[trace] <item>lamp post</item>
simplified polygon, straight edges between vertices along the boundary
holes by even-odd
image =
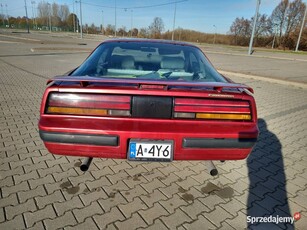
[[[103,13],[104,11],[102,9],[102,18],[101,31],[103,35],[104,27],[104,22]]]
[[[35,1],[31,1],[32,7],[32,18],[33,28],[35,28],[35,20],[34,11],[34,7]]]
[[[75,20],[75,5],[74,7],[75,1],[73,0],[73,14],[72,15],[73,19],[72,17],[73,21],[73,31],[75,34],[76,30],[75,23],[76,25]]]
[[[7,17],[8,25],[10,28],[9,18],[7,6],[7,4],[5,5],[6,7],[6,13]]]
[[[27,8],[27,4],[26,0],[24,0],[25,4],[26,17],[27,27],[27,33],[29,33],[29,24],[28,15]]]
[[[304,17],[303,18],[301,27],[298,39],[296,46],[295,52],[298,52],[298,49],[302,33],[305,23],[305,20],[307,12],[307,5],[305,6],[305,10]]]
[[[82,4],[81,0],[75,2],[80,4],[80,38],[83,39],[83,31],[82,16]]]
[[[116,0],[115,1],[115,38],[117,35],[117,31],[116,33],[117,27],[117,7]]]
[[[133,31],[132,33],[133,27],[133,11],[131,8],[131,38],[132,36],[132,35]]]
[[[3,5],[1,3],[1,11],[2,15],[4,15],[3,12]],[[3,26],[5,26],[4,17],[2,18]]]
[[[80,5],[80,20],[81,26],[80,30],[81,34],[79,35],[81,35],[81,39],[83,39],[83,31],[82,16],[82,5],[81,0],[79,1]]]
[[[217,29],[215,25],[212,26],[216,29],[215,30],[214,37],[213,44],[215,44],[216,38],[216,31]]]
[[[174,32],[175,28],[176,14],[176,10],[177,6],[176,8],[177,5],[175,1],[174,15],[173,22],[172,40],[174,40]]]
[[[261,2],[261,0],[257,0],[256,10],[254,18],[253,27],[252,34],[250,40],[249,48],[248,51],[248,55],[251,55],[252,53],[252,48],[254,36],[256,26],[258,14],[259,8],[259,6]]]
[[[47,3],[49,10],[49,29],[51,33],[52,31],[51,18],[51,4],[49,3]]]

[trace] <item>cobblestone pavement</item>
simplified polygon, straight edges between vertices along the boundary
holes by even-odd
[[[0,229],[126,229],[245,229],[307,229],[307,157],[306,153],[307,133],[307,91],[296,87],[234,77],[234,81],[247,83],[255,89],[255,95],[258,107],[260,134],[259,140],[253,152],[247,160],[225,162],[216,164],[220,174],[214,178],[208,174],[204,162],[198,161],[163,163],[147,163],[129,162],[125,160],[95,159],[89,171],[83,174],[78,168],[82,159],[72,157],[58,156],[48,153],[40,140],[37,127],[41,97],[48,77],[68,69],[69,64],[58,60],[79,60],[80,56],[75,54],[60,54],[50,56],[0,57],[0,196]],[[272,216],[292,217],[297,211],[301,214],[301,218],[293,224],[279,224],[247,223],[247,216],[257,217]],[[45,69],[21,65],[29,62],[42,64]]]

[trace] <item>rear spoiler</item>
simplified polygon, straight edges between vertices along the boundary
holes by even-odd
[[[143,85],[161,85],[167,87],[175,86],[190,87],[196,87],[194,88],[205,87],[212,88],[220,93],[224,88],[229,88],[246,89],[252,93],[255,91],[250,87],[244,84],[231,83],[215,82],[196,82],[174,81],[170,81],[152,80],[142,79],[120,78],[102,78],[92,77],[64,76],[60,76],[47,80],[47,84],[58,81],[65,82],[79,82],[81,87],[85,87],[91,83],[104,83],[131,84],[140,86]]]

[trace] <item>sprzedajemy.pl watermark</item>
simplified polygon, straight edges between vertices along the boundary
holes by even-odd
[[[277,224],[282,223],[289,223],[293,224],[296,219],[296,221],[299,220],[301,218],[301,214],[298,212],[296,212],[293,217],[284,217],[277,215],[278,216],[273,216],[261,217],[257,217],[247,216],[247,223],[252,223],[250,224],[259,223],[273,223]]]

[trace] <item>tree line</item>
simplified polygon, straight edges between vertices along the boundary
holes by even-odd
[[[282,0],[274,9],[270,16],[263,14],[258,14],[258,19],[256,24],[255,37],[255,41],[254,45],[263,47],[268,46],[292,49],[295,47],[298,37],[301,25],[304,19],[304,14],[306,6],[301,0],[296,0],[292,1],[286,0]],[[243,18],[236,18],[232,24],[230,28],[230,34],[234,37],[232,42],[236,45],[241,45],[245,46],[248,45],[252,30],[252,25],[254,20],[253,16],[251,19],[247,19]],[[304,29],[304,33],[301,42],[301,49],[307,49],[307,41],[306,20],[305,22]]]
[[[241,17],[237,17],[232,23],[227,34],[211,34],[182,28],[178,28],[173,31],[169,30],[165,31],[164,23],[161,17],[155,17],[152,22],[148,27],[138,28],[132,28],[128,29],[124,26],[115,29],[115,25],[109,24],[104,27],[102,25],[96,26],[93,22],[91,25],[85,24],[82,29],[83,33],[96,34],[102,34],[108,36],[133,37],[167,39],[171,39],[174,33],[174,39],[178,40],[203,43],[209,43],[233,45],[247,46],[250,40],[254,18],[249,19]],[[297,41],[306,6],[301,0],[281,0],[269,16],[265,14],[258,14],[255,33],[254,46],[265,47],[270,47],[286,49],[294,49]],[[32,20],[29,20],[30,28],[39,30],[68,31],[76,32],[80,31],[80,23],[76,14],[71,13],[68,6],[55,3],[50,4],[43,1],[38,3],[37,10]],[[21,17],[15,18],[4,15],[0,15],[0,21],[1,19],[4,27],[7,23],[10,27],[19,28],[26,28],[26,17]],[[300,45],[300,50],[307,50],[307,36],[306,19]]]

